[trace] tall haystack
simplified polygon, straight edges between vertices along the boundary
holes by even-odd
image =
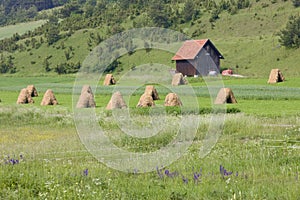
[[[107,74],[103,83],[103,85],[107,85],[105,86],[111,85],[115,85],[116,84],[116,80],[114,78],[112,74]]]
[[[174,86],[183,85],[188,83],[186,79],[184,77],[182,73],[177,73],[173,75],[172,82],[172,86]]]
[[[285,79],[282,73],[279,69],[272,69],[270,73],[268,83],[269,83],[273,84],[271,83],[283,82]]]
[[[57,105],[58,103],[58,102],[52,90],[50,89],[48,89],[45,93],[42,100],[41,104],[42,106],[49,105]]]
[[[37,91],[34,85],[28,85],[27,88],[28,92],[31,97],[37,97],[38,95]]]
[[[176,93],[170,93],[166,96],[164,104],[166,106],[182,106],[182,103],[179,97]]]
[[[28,91],[27,88],[23,88],[20,92],[17,100],[17,104],[23,104],[34,103],[34,101]]]
[[[120,109],[127,108],[126,102],[124,100],[122,94],[118,91],[114,93],[111,98],[106,108],[108,110],[116,109]]]
[[[216,104],[233,103],[237,103],[237,102],[231,89],[229,88],[221,88],[216,98],[214,103]]]
[[[145,89],[144,95],[145,94],[147,94],[151,96],[153,100],[159,100],[158,92],[157,91],[154,86],[150,85],[147,85]]]
[[[96,105],[95,100],[94,102],[94,97],[91,87],[88,85],[84,85],[82,89],[81,94],[77,103],[77,108],[88,108],[95,107]]]
[[[138,103],[137,106],[138,107],[151,107],[155,106],[154,100],[153,100],[152,96],[148,95],[150,94],[145,94],[145,92],[140,98]]]

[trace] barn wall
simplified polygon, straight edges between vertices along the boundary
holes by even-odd
[[[189,61],[185,60],[177,60],[176,63],[176,71],[182,73],[184,75],[190,76],[194,76],[196,74],[196,70],[195,68]]]

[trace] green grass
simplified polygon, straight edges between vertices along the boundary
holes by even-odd
[[[36,21],[24,23],[16,24],[18,25],[13,25],[2,27],[0,27],[0,40],[5,39],[3,38],[8,38],[12,36],[14,35],[12,34],[19,33],[17,34],[21,35],[29,31],[33,30],[38,27],[45,23],[44,19],[39,21]]]

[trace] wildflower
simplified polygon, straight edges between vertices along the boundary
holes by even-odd
[[[88,169],[85,169],[83,172],[84,177],[85,176],[88,176]]]
[[[182,179],[185,184],[189,183],[188,182],[188,178],[186,178],[183,176],[182,175]]]
[[[160,178],[163,178],[163,174],[162,174],[160,169],[157,167],[156,166],[157,173]]]
[[[221,164],[220,166],[220,172],[222,176],[222,177],[231,175],[233,172],[227,171]]]

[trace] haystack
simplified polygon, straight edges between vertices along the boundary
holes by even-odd
[[[177,73],[173,75],[172,81],[172,85],[175,86],[187,84],[187,80],[185,79],[182,73]]]
[[[271,83],[283,82],[285,79],[282,73],[279,69],[272,69],[270,73],[268,83],[269,83],[273,84]]]
[[[20,92],[17,100],[17,104],[21,104],[34,103],[34,101],[28,91],[27,88],[23,88]]]
[[[159,100],[158,92],[157,91],[154,86],[150,85],[147,85],[145,89],[144,95],[145,94],[147,94],[151,96],[153,100]]]
[[[114,78],[112,74],[107,74],[103,83],[103,85],[109,86],[107,85],[112,85],[116,84],[116,80]]]
[[[153,100],[152,96],[151,96],[148,94],[143,94],[140,98],[138,103],[137,106],[138,107],[150,107],[155,106],[154,100]]]
[[[237,102],[231,89],[229,88],[221,88],[216,98],[214,103],[216,104],[233,103],[237,103]]]
[[[38,95],[37,91],[34,85],[28,85],[27,88],[28,92],[31,97],[37,97]]]
[[[58,103],[58,102],[52,90],[50,89],[48,89],[45,93],[42,100],[41,104],[42,106],[49,105],[57,105]]]
[[[182,103],[179,97],[176,93],[170,93],[166,96],[164,104],[166,106],[182,106]]]
[[[77,103],[77,108],[86,108],[95,107],[96,105],[95,100],[94,102],[94,97],[91,87],[88,85],[84,85],[82,89],[81,94]]]
[[[120,109],[127,108],[126,102],[124,100],[122,94],[118,91],[114,93],[111,98],[106,108],[108,110],[116,109]]]

